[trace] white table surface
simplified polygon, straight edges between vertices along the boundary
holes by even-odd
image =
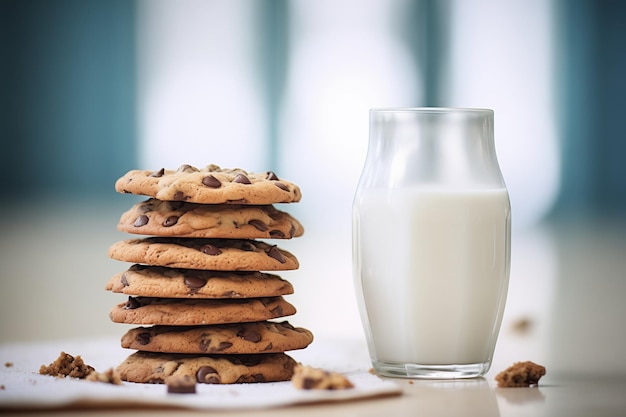
[[[560,219],[533,229],[514,233],[509,296],[492,368],[483,379],[456,381],[389,380],[402,394],[380,398],[256,409],[230,410],[228,416],[382,416],[492,415],[497,416],[626,416],[626,311],[626,221],[623,217],[583,219]],[[110,243],[128,236],[115,231],[115,225],[126,203],[113,207],[60,203],[55,206],[28,206],[19,212],[5,205],[0,213],[6,220],[0,240],[0,348],[6,349],[21,343],[31,355],[44,347],[49,350],[106,339],[120,355],[117,343],[127,327],[108,321],[107,312],[120,298],[103,290],[107,278],[127,267],[105,257]],[[351,275],[349,230],[338,230],[333,238],[318,235],[310,226],[304,237],[285,244],[301,261],[301,269],[283,275],[295,285],[296,293],[288,299],[298,308],[298,313],[289,319],[293,324],[311,329],[317,338],[314,344],[301,353],[311,364],[341,368],[342,363],[359,363],[349,372],[367,372],[370,366],[354,301]],[[131,416],[202,415],[220,415],[220,410],[190,410],[143,404],[139,406],[102,404],[86,409],[69,408],[53,415]],[[517,361],[532,360],[545,366],[548,372],[536,388],[499,389],[493,379],[496,373]],[[51,410],[33,410],[18,413],[22,416],[51,414]],[[530,324],[526,331],[519,331],[515,324],[524,319]],[[37,366],[55,359],[37,356]],[[0,357],[0,365],[12,359]],[[9,382],[0,381],[7,391]],[[79,349],[72,354],[85,354]]]
[[[555,375],[548,372],[537,387],[521,388],[498,388],[493,377],[499,369],[494,367],[484,378],[439,381],[379,378],[370,374],[366,349],[361,340],[321,340],[306,350],[292,353],[293,357],[307,364],[341,372],[356,383],[355,392],[304,392],[293,389],[289,382],[273,384],[239,384],[235,386],[198,385],[197,394],[168,395],[164,385],[125,384],[121,386],[38,375],[38,365],[50,363],[62,349],[82,356],[87,363],[102,371],[120,361],[128,352],[118,347],[115,339],[97,340],[72,340],[34,344],[10,344],[0,347],[1,360],[11,361],[12,367],[0,369],[0,407],[5,412],[28,416],[56,414],[71,415],[85,414],[102,416],[181,415],[277,416],[285,415],[324,416],[348,416],[352,415],[379,416],[414,416],[621,416],[626,415],[626,377],[612,375]]]

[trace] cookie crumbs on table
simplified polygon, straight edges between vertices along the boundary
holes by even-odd
[[[58,358],[48,366],[42,364],[38,372],[43,375],[49,375],[59,377],[68,377],[83,379],[87,377],[90,373],[94,372],[94,368],[84,363],[83,359],[78,355],[75,357],[62,351]]]
[[[498,387],[526,387],[538,385],[540,378],[545,375],[546,371],[545,367],[537,364],[531,361],[526,361],[524,362],[517,362],[508,368],[496,375],[495,379],[498,383]]]
[[[94,371],[87,375],[86,380],[93,382],[100,382],[107,383],[115,385],[121,385],[122,381],[119,374],[112,368],[111,368],[106,371],[102,373]]]
[[[317,368],[300,364],[298,364],[294,369],[294,373],[291,380],[293,385],[298,389],[309,390],[315,389],[318,390],[336,390],[353,388],[354,386],[346,377],[341,374],[336,372],[332,372]]]

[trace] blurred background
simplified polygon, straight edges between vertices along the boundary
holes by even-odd
[[[125,298],[103,290],[109,277],[129,266],[107,258],[108,245],[128,237],[115,229],[120,214],[141,198],[115,193],[113,183],[129,169],[175,168],[184,163],[201,166],[211,163],[255,171],[272,170],[302,186],[303,201],[281,208],[297,216],[307,228],[304,237],[280,244],[300,258],[301,269],[281,274],[297,288],[289,300],[300,310],[290,322],[310,328],[319,337],[350,338],[363,336],[352,289],[351,256],[351,202],[367,149],[369,108],[406,106],[483,107],[495,109],[496,149],[511,199],[513,216],[513,248],[509,299],[495,360],[532,359],[559,370],[626,372],[624,325],[626,285],[626,137],[623,127],[626,91],[626,2],[615,0],[134,0],[0,0],[0,178],[2,189],[0,240],[0,342],[26,342],[80,337],[121,336],[127,329],[108,320],[108,309]]]

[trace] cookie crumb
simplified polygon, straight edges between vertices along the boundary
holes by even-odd
[[[94,372],[94,368],[85,364],[80,355],[74,357],[71,355],[64,352],[61,352],[58,358],[48,366],[42,365],[39,370],[39,373],[43,375],[49,375],[63,378],[68,376],[74,378],[83,379],[93,372]]]
[[[6,389],[5,385],[0,385],[0,390],[5,390]]]
[[[532,329],[534,325],[533,320],[528,317],[520,317],[511,324],[511,328],[515,334],[529,334]]]
[[[7,367],[12,367],[14,364],[11,362],[5,362],[4,366]]]
[[[305,366],[298,364],[294,369],[294,374],[291,380],[294,386],[299,389],[309,390],[313,389],[328,390],[336,390],[353,388],[354,386],[346,377],[338,373],[326,371],[322,369]]]
[[[517,362],[505,370],[496,375],[495,379],[498,383],[498,387],[528,387],[534,385],[538,385],[539,380],[546,372],[546,368],[531,361],[526,361],[524,362]]]
[[[167,392],[175,394],[196,394],[196,380],[189,375],[183,375],[181,376],[171,376],[167,378],[165,382],[167,386]]]
[[[115,369],[111,368],[106,371],[102,373],[96,371],[92,371],[91,373],[87,375],[86,380],[94,382],[100,382],[107,383],[115,385],[121,385],[122,381],[118,373],[113,370]]]

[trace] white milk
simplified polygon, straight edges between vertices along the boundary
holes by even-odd
[[[362,265],[360,272],[361,288],[357,269],[357,291],[362,290],[371,336],[370,352],[377,361],[433,365],[482,363],[490,361],[502,317],[508,285],[508,266],[509,250],[507,237],[510,232],[510,207],[506,189],[455,191],[422,188],[405,188],[394,190],[366,190],[360,195],[355,213],[355,238]]]

